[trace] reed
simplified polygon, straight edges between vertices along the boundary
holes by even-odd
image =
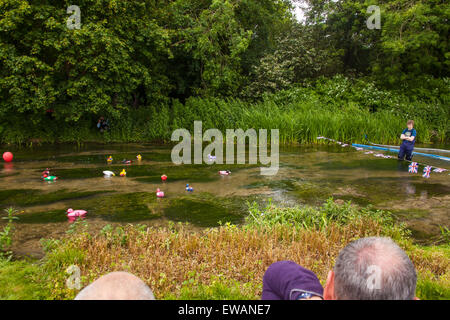
[[[279,129],[281,144],[300,143],[317,143],[317,136],[324,136],[346,142],[363,142],[366,133],[374,143],[393,144],[399,143],[400,132],[406,127],[406,121],[411,118],[415,120],[419,143],[444,142],[449,140],[449,113],[440,103],[414,100],[410,103],[405,97],[389,93],[381,94],[381,98],[370,97],[370,90],[360,89],[364,94],[358,94],[326,87],[321,89],[318,84],[316,88],[296,88],[265,96],[263,100],[256,102],[245,101],[235,98],[211,98],[191,97],[183,104],[176,100],[159,105],[125,111],[111,118],[111,129],[103,134],[98,132],[92,119],[84,118],[75,124],[61,123],[56,120],[45,121],[30,127],[26,120],[19,118],[7,125],[8,129],[1,137],[0,143],[23,143],[37,138],[40,142],[72,142],[93,141],[116,142],[169,141],[174,129],[185,128],[193,132],[193,122],[200,119],[203,123],[203,129],[217,128],[223,132],[227,129]],[[378,106],[376,111],[372,110],[374,104]]]
[[[226,101],[192,98],[186,102],[186,107],[177,107],[174,118],[183,119],[174,121],[173,129],[177,125],[192,131],[194,120],[202,120],[204,130],[211,128],[217,128],[224,131],[230,128],[241,128],[245,130],[249,128],[260,129],[279,129],[280,137],[280,143],[284,144],[295,143],[315,143],[318,136],[326,136],[337,140],[351,142],[363,142],[366,134],[375,142],[382,143],[398,143],[399,134],[406,126],[406,119],[386,110],[373,113],[354,103],[341,107],[336,106],[314,105],[314,100],[279,102],[274,98],[272,100],[268,98],[262,102],[253,104],[246,104],[238,100]],[[427,143],[431,142],[433,126],[425,121],[416,119],[416,128],[419,133],[418,142]],[[445,133],[443,129],[438,134],[441,140],[445,138]]]

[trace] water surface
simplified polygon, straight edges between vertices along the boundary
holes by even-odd
[[[247,202],[257,201],[262,205],[269,199],[280,205],[320,205],[329,197],[342,201],[350,201],[361,206],[372,205],[377,208],[390,210],[411,229],[418,241],[440,233],[440,226],[450,227],[450,177],[448,172],[431,174],[429,179],[422,178],[421,174],[408,174],[408,162],[400,162],[394,159],[381,159],[350,148],[344,148],[334,145],[310,146],[293,146],[280,148],[280,168],[276,176],[262,176],[258,165],[174,165],[170,160],[171,147],[146,144],[114,144],[108,145],[86,144],[82,146],[68,145],[53,145],[11,150],[14,154],[14,162],[0,166],[0,215],[4,216],[3,208],[11,206],[20,211],[14,242],[14,251],[19,254],[29,254],[37,256],[42,254],[38,239],[62,236],[71,224],[64,213],[68,208],[88,210],[87,219],[90,230],[99,230],[107,224],[118,225],[133,223],[152,225],[166,225],[168,221],[189,223],[192,228],[214,227],[227,222],[238,224],[242,223],[247,213]],[[41,171],[50,167],[51,174],[60,177],[56,182],[45,182],[40,179]],[[448,169],[450,165],[436,160],[417,157],[415,161]],[[105,170],[115,171],[117,177],[105,178],[101,173]],[[158,187],[166,193],[165,199],[157,199],[155,193]],[[230,176],[220,176],[217,171],[227,169],[233,171]],[[194,193],[185,192],[186,182],[194,187]],[[121,164],[122,159],[134,160],[131,165]],[[127,177],[117,176],[122,169],[127,170]],[[106,160],[109,155],[113,156],[114,162],[109,165]],[[168,176],[167,182],[160,181],[162,173]],[[139,163],[136,159],[138,153],[144,158]],[[6,222],[1,220],[0,227]]]

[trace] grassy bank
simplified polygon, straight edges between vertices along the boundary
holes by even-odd
[[[271,263],[281,260],[292,260],[314,271],[324,286],[328,270],[332,268],[340,250],[353,239],[369,236],[387,236],[393,238],[409,255],[416,267],[419,277],[416,295],[422,299],[450,299],[450,247],[447,239],[437,246],[424,247],[413,244],[408,232],[402,225],[397,224],[388,212],[356,207],[349,204],[337,204],[330,200],[321,207],[281,208],[270,205],[262,209],[253,204],[249,206],[249,214],[244,225],[238,226],[229,224],[195,233],[184,225],[170,225],[165,228],[150,228],[138,225],[130,225],[118,228],[106,227],[98,234],[90,234],[88,222],[78,222],[70,229],[66,239],[42,241],[46,254],[42,260],[31,262],[19,261],[3,262],[0,271],[0,287],[5,286],[0,295],[1,299],[72,299],[79,291],[68,289],[65,284],[68,276],[64,271],[72,264],[80,267],[82,284],[86,285],[107,272],[122,270],[129,271],[143,279],[153,290],[157,299],[260,299],[263,273]]]
[[[169,103],[135,109],[125,110],[118,116],[103,115],[109,118],[111,127],[110,131],[103,133],[98,132],[95,127],[98,116],[86,114],[77,122],[67,122],[49,117],[45,117],[39,122],[31,123],[22,115],[16,114],[0,121],[0,143],[27,144],[49,142],[85,142],[89,141],[114,142],[170,141],[171,135],[175,129],[186,128],[193,132],[193,122],[200,119],[203,123],[203,130],[217,127],[224,135],[226,129],[279,129],[281,143],[306,143],[317,142],[316,138],[321,135],[342,141],[362,142],[366,133],[371,141],[378,143],[398,143],[399,134],[405,128],[407,119],[414,119],[418,135],[417,139],[418,143],[447,142],[450,136],[448,100],[448,89],[436,97],[434,91],[414,92],[387,91],[377,88],[375,84],[366,79],[353,80],[340,76],[330,79],[323,79],[311,84],[282,91],[266,96],[258,102],[253,102],[236,99],[205,98],[191,97],[183,103],[173,99]],[[440,81],[441,86],[445,88],[446,82]]]

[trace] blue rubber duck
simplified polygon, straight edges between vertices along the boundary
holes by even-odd
[[[191,192],[195,190],[193,188],[188,185],[190,184],[186,184],[186,191]]]

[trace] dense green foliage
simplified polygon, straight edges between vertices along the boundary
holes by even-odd
[[[35,123],[41,120],[47,109],[53,110],[52,115],[58,120],[77,121],[89,115],[106,113],[117,118],[125,111],[135,109],[141,106],[158,105],[170,95],[184,97],[194,94],[231,94],[242,84],[241,60],[245,52],[257,57],[255,53],[249,52],[249,44],[254,27],[261,24],[262,39],[253,43],[254,51],[267,44],[270,38],[269,32],[276,35],[276,25],[282,25],[287,11],[284,1],[217,1],[161,1],[141,0],[137,1],[91,0],[77,1],[81,11],[81,29],[71,29],[67,27],[69,0],[56,3],[49,1],[1,0],[0,5],[0,109],[2,117],[14,115],[20,116],[27,115],[28,121]]]
[[[292,15],[292,2],[288,0],[183,0],[169,1],[81,0],[77,2],[81,12],[81,29],[68,29],[70,1],[52,1],[0,0],[0,143],[22,143],[31,141],[136,140],[166,140],[172,129],[191,125],[186,119],[209,121],[210,114],[216,115],[215,122],[229,123],[228,128],[245,127],[264,125],[268,129],[275,125],[266,123],[268,94],[274,93],[294,97],[289,104],[276,104],[276,117],[301,119],[327,111],[336,115],[330,122],[341,122],[340,113],[352,115],[346,106],[369,119],[388,119],[390,113],[394,114],[393,124],[412,117],[426,129],[419,134],[419,141],[428,142],[433,138],[442,141],[448,138],[449,75],[448,28],[449,4],[443,1],[389,0],[378,2],[366,0],[307,0],[306,23],[299,23]],[[322,132],[317,128],[295,124],[296,129],[279,128],[289,141],[311,141],[313,137],[307,131]],[[375,4],[381,6],[381,30],[367,28],[368,6]],[[111,131],[103,136],[96,136],[95,125],[99,116],[106,116],[112,124]],[[403,124],[385,133],[377,132],[381,142],[393,141]],[[342,134],[334,133],[342,139],[359,138],[361,129],[355,128]],[[223,117],[224,109],[229,110],[232,115]],[[332,82],[323,79],[336,76]]]
[[[258,102],[249,102],[238,98],[190,97],[183,103],[174,99],[171,104],[161,104],[156,112],[154,107],[138,109],[111,122],[111,130],[102,134],[88,127],[94,125],[88,120],[80,120],[75,126],[67,125],[61,126],[57,120],[51,120],[23,131],[24,121],[12,124],[1,137],[2,142],[24,143],[33,138],[38,138],[45,142],[99,141],[112,142],[170,141],[173,130],[180,128],[186,128],[192,132],[194,120],[202,120],[203,130],[218,128],[225,135],[226,129],[232,128],[253,129],[279,129],[281,143],[306,143],[317,142],[316,138],[321,135],[343,141],[364,142],[366,133],[371,141],[377,141],[381,143],[398,143],[398,136],[409,118],[416,119],[415,127],[418,131],[418,142],[445,141],[450,135],[448,123],[450,116],[450,110],[441,102],[430,103],[424,98],[410,97],[403,93],[378,89],[373,82],[367,79],[353,80],[340,76],[331,79],[323,78],[307,85],[279,91],[275,94],[267,94]]]
[[[385,0],[381,1],[369,0],[348,0],[344,1],[324,0],[306,0],[310,7],[307,13],[307,24],[314,26],[316,32],[328,38],[329,44],[343,52],[343,70],[353,69],[357,72],[365,72],[371,69],[391,85],[398,81],[425,74],[437,77],[444,77],[449,75],[450,58],[448,48],[450,5],[447,1],[433,0],[424,1],[416,0]],[[381,29],[370,29],[366,27],[366,20],[374,13],[367,10],[372,4],[380,7]]]

